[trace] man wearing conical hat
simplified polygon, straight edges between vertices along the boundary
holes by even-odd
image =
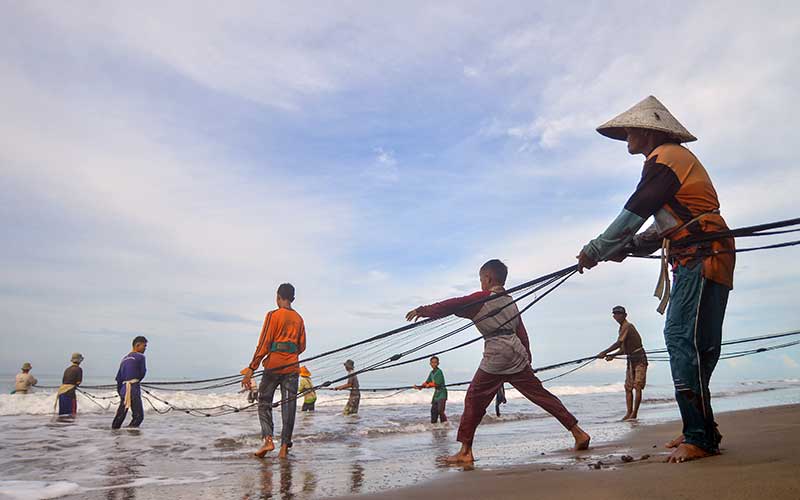
[[[723,321],[729,292],[732,288],[735,253],[733,238],[708,238],[704,241],[688,244],[709,234],[729,230],[720,212],[717,195],[707,171],[693,153],[680,144],[697,140],[655,97],[650,96],[630,109],[597,128],[602,135],[627,142],[629,154],[643,154],[645,160],[639,184],[617,217],[602,234],[587,243],[578,255],[578,270],[590,269],[600,262],[611,260],[620,261],[628,254],[648,255],[661,246],[662,266],[656,296],[662,298],[658,309],[662,314],[669,303],[664,332],[677,399],[683,422],[683,434],[667,445],[675,448],[668,461],[676,463],[717,454],[721,437],[717,431],[710,402],[709,381],[720,354]],[[652,215],[654,219],[652,226],[640,234],[635,234]],[[674,282],[670,289],[668,264],[672,266]]]

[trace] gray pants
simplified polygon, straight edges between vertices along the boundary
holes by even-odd
[[[281,405],[282,422],[281,443],[291,446],[293,429],[295,421],[296,407],[296,398],[298,390],[299,374],[295,373],[284,374],[266,373],[262,377],[259,387],[258,404],[258,411],[262,438],[273,435],[274,427],[272,413],[272,405],[274,393],[277,387],[281,387],[281,398],[284,402]]]

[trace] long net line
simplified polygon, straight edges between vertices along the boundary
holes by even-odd
[[[220,416],[247,411],[254,411],[258,403],[253,403],[240,407],[227,404],[204,407],[183,407],[172,403],[165,398],[157,395],[143,387],[143,397],[153,410],[160,414],[165,414],[174,411],[196,416],[211,417]],[[593,355],[534,368],[534,373],[540,373],[548,371],[562,369],[563,371],[551,377],[541,379],[542,382],[548,382],[569,375],[590,365],[598,359],[597,355]],[[799,339],[745,349],[726,351],[721,354],[720,359],[732,359],[774,351],[800,345]],[[726,347],[759,342],[772,341],[800,336],[800,330],[736,339],[723,342],[721,346]],[[389,392],[389,395],[376,397],[373,399],[385,399],[414,388],[414,385],[403,385],[403,386],[360,388],[361,393],[370,393]],[[663,362],[669,362],[669,357],[658,355],[666,353],[666,348],[651,350],[648,354],[648,361]],[[446,384],[447,390],[466,390],[460,388],[471,384],[469,380]],[[94,395],[82,389],[78,389],[88,397],[94,400],[118,399],[118,396],[103,397]],[[340,401],[336,399],[318,403],[323,406]],[[166,408],[158,408],[152,400],[161,403]],[[103,406],[96,403],[107,411],[111,405]],[[615,356],[614,358],[625,359],[625,356]]]
[[[403,365],[462,348],[480,340],[480,336],[452,346],[411,358],[407,356],[444,341],[468,329],[488,316],[469,321],[452,316],[445,318],[430,318],[392,330],[273,369],[277,371],[301,364],[306,364],[321,360],[313,364],[315,375],[328,380],[310,389],[316,390],[328,387],[332,384],[347,379],[347,375],[337,377],[332,374],[347,357],[357,358],[361,369],[355,372],[356,375]],[[779,230],[781,228],[800,225],[800,218],[795,218],[725,231],[694,236],[672,243],[674,248],[686,247],[717,239],[780,235],[797,232],[800,228]],[[573,265],[523,283],[507,290],[508,295],[524,292],[504,307],[515,304],[540,291],[546,290],[518,312],[515,318],[527,311],[530,307],[563,283],[576,272],[577,266]],[[243,378],[240,374],[220,377],[182,381],[160,381],[141,383],[142,389],[157,389],[161,391],[205,391],[238,385]],[[791,342],[779,345],[724,353],[720,359],[730,359],[793,346],[800,342]],[[542,371],[578,364],[562,374],[547,380],[566,375],[591,364],[595,358],[591,356],[536,369]],[[788,247],[800,244],[799,240],[756,247],[735,249],[736,253]],[[218,410],[224,412],[234,412],[243,410],[229,405],[219,405],[211,408],[180,408],[174,405],[169,408],[190,413],[196,410]],[[649,353],[652,361],[666,361],[665,350],[656,350]],[[108,385],[83,386],[83,389],[115,389],[117,385]],[[467,304],[464,308],[484,303],[497,297],[492,296]],[[167,402],[148,392],[149,396],[169,406]],[[741,342],[757,341],[760,339],[742,339]],[[448,385],[466,385],[469,381]],[[272,405],[277,406],[287,401],[278,401]],[[259,370],[255,375],[262,375],[264,370]],[[396,353],[387,357],[386,352]]]

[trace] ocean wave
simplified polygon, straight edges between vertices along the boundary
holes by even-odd
[[[88,491],[100,491],[156,485],[164,486],[171,485],[186,485],[207,482],[217,480],[218,476],[203,472],[198,472],[196,477],[171,478],[167,477],[149,477],[137,478],[125,483],[111,486],[83,487],[76,483],[67,481],[48,481],[0,480],[0,498],[18,500],[46,500]]]
[[[573,386],[569,385],[561,386],[554,386],[548,387],[548,390],[558,396],[599,394],[624,392],[624,383],[611,383],[611,384],[580,386]]]
[[[248,404],[245,394],[236,392],[222,393],[211,393],[180,391],[161,391],[149,389],[154,397],[143,394],[145,414],[155,411],[162,412],[168,410],[170,406],[158,400],[160,399],[179,409],[207,409],[225,405],[235,408],[245,408]],[[35,393],[15,395],[0,394],[0,416],[23,415],[50,415],[54,413],[55,391],[40,391]],[[419,391],[410,389],[393,393],[362,391],[360,405],[366,407],[424,405],[431,404],[432,390]],[[103,399],[93,399],[81,393],[77,394],[79,413],[114,413],[119,402],[114,391],[89,391],[94,397]],[[598,394],[620,392],[624,390],[623,383],[591,386],[555,386],[548,389],[558,396]],[[318,391],[317,407],[325,407],[344,406],[348,398],[347,392],[322,391]],[[463,404],[467,391],[449,391],[448,404]],[[507,400],[521,400],[525,397],[514,389],[509,389],[506,393]]]
[[[54,415],[55,392],[40,392],[25,394],[0,394],[0,416],[25,415]],[[206,394],[186,392],[179,392],[161,393],[157,391],[150,391],[157,397],[166,401],[178,408],[209,408],[224,405],[228,405],[239,408],[248,405],[245,395],[235,393],[223,394]],[[95,414],[100,413],[112,413],[116,410],[119,400],[114,391],[100,391],[90,393],[96,398],[91,398],[81,393],[77,393],[78,409],[79,413]],[[149,401],[143,401],[145,413],[156,411],[162,412],[169,409],[169,405],[161,402],[154,398],[145,396]]]
[[[6,498],[16,500],[42,500],[56,498],[76,493],[80,491],[81,487],[76,483],[64,481],[34,481],[12,480],[0,480],[0,498]]]
[[[390,418],[378,426],[366,427],[361,428],[356,431],[357,435],[369,438],[402,434],[407,434],[445,430],[457,426],[461,416],[460,414],[450,414],[448,422],[432,424],[427,422],[421,422],[417,419],[399,420]],[[512,413],[498,417],[488,414],[484,417],[481,423],[482,426],[520,421],[536,420],[549,418],[550,414],[542,413]],[[340,441],[350,439],[350,435],[339,431],[333,432],[318,432],[311,434],[304,434],[296,431],[293,439],[294,441],[323,442]]]
[[[150,400],[144,402],[145,413],[167,411],[170,406],[158,400],[163,400],[179,409],[208,409],[224,405],[234,408],[243,408],[249,405],[245,394],[237,392],[217,393],[148,390],[156,397],[143,396]],[[54,414],[55,391],[40,391],[35,393],[14,395],[0,393],[0,416],[27,415],[50,415]],[[366,407],[424,405],[430,404],[432,394],[430,390],[405,390],[392,393],[372,392],[365,388],[361,395],[361,406]],[[105,399],[92,399],[78,392],[79,413],[92,414],[114,413],[119,401],[115,391],[89,391],[93,396]],[[738,388],[730,388],[714,393],[714,397],[727,397],[793,387],[800,383],[798,379],[742,382]],[[620,393],[624,391],[624,383],[597,385],[563,385],[547,387],[556,396],[582,396]],[[318,394],[317,407],[343,406],[348,398],[348,393],[320,390]],[[467,391],[449,391],[448,404],[462,405]],[[506,399],[511,400],[521,400],[525,397],[513,388],[506,391]],[[649,403],[659,403],[671,401],[668,397],[644,399]]]
[[[751,394],[756,394],[769,392],[788,388],[796,386],[800,380],[785,379],[783,380],[743,382],[738,384],[741,388],[716,391],[712,391],[711,396],[716,399],[736,397]],[[670,403],[675,401],[674,397],[670,396],[665,397],[643,398],[642,402],[647,404]]]

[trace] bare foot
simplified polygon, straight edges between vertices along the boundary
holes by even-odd
[[[637,420],[637,416],[635,415],[630,415],[623,418],[622,421],[632,421]]]
[[[454,455],[441,458],[442,462],[449,465],[457,465],[474,464],[474,457],[471,451],[470,452],[464,453],[460,452]]]
[[[576,424],[570,431],[571,431],[575,440],[575,445],[574,450],[577,451],[585,450],[589,448],[590,440],[591,438],[589,434],[584,431]]]
[[[676,448],[681,444],[684,442],[684,438],[683,434],[681,434],[667,443],[665,445],[666,448]]]
[[[289,446],[286,444],[282,444],[280,448],[279,454],[278,457],[282,459],[284,459],[288,457],[288,450]]]
[[[275,446],[271,437],[269,437],[264,440],[264,443],[260,449],[253,454],[258,458],[262,458],[270,451],[274,450]]]
[[[619,421],[626,421],[630,419],[631,418],[630,414],[625,414],[625,416]]]
[[[681,463],[711,456],[714,455],[694,445],[686,443],[680,443],[667,460],[668,463]]]

